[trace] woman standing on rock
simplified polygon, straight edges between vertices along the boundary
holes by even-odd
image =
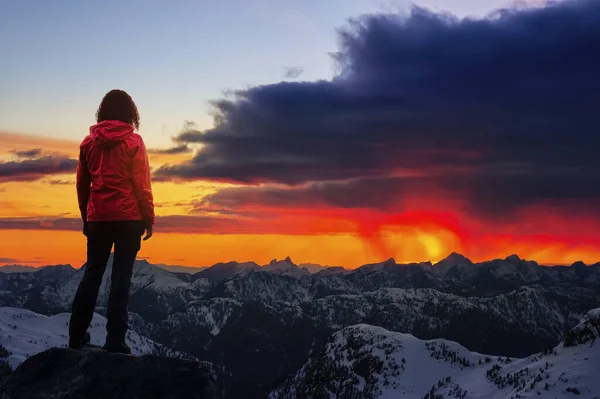
[[[90,336],[87,330],[91,322],[100,286],[113,246],[114,250],[111,284],[107,312],[107,336],[104,349],[110,352],[127,353],[131,352],[125,341],[128,324],[127,306],[133,266],[145,231],[144,241],[152,236],[154,220],[154,209],[147,152],[141,136],[133,131],[139,128],[139,115],[135,103],[127,93],[121,90],[112,90],[105,95],[97,111],[97,124],[90,127],[90,134],[81,142],[77,176],[77,194],[83,225],[83,232],[87,239],[87,261],[84,274],[74,298],[69,329],[69,348],[78,349],[90,342]]]

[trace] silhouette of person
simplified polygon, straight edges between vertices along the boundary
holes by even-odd
[[[134,264],[145,231],[144,241],[152,237],[155,218],[148,157],[142,137],[133,131],[139,128],[139,113],[133,100],[124,90],[112,90],[105,95],[96,113],[97,124],[90,127],[90,134],[81,142],[76,182],[79,206],[83,223],[83,233],[87,238],[87,260],[84,273],[73,301],[69,330],[69,348],[78,349],[90,343],[89,328],[103,276],[114,244],[114,251],[110,291],[107,310],[107,335],[104,349],[109,352],[132,353],[125,341],[128,324],[128,306],[130,283]]]

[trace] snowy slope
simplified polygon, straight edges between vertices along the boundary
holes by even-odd
[[[11,354],[7,359],[10,365],[14,368],[28,357],[53,347],[65,347],[68,342],[68,322],[71,314],[63,313],[48,317],[25,309],[0,307],[0,342]],[[133,355],[152,354],[169,354],[177,356],[182,356],[155,342],[132,331],[127,332],[127,343],[131,346]],[[106,337],[106,319],[95,313],[89,330],[92,338],[92,344],[103,345]]]
[[[428,341],[419,340],[411,335],[391,332],[382,328],[362,324],[346,328],[334,334],[323,348],[312,355],[307,362],[278,389],[270,394],[272,399],[305,397],[320,398],[479,398],[500,399],[523,398],[571,398],[579,394],[586,398],[600,397],[600,380],[596,375],[600,365],[600,345],[595,342],[599,335],[600,327],[600,308],[589,313],[580,324],[568,333],[564,342],[552,350],[522,359],[499,358],[471,352],[457,343],[440,339]]]
[[[227,298],[215,298],[205,301],[198,301],[189,303],[182,312],[178,312],[171,315],[161,323],[167,325],[169,329],[176,331],[178,329],[188,329],[197,331],[203,329],[207,330],[213,336],[218,335],[223,327],[227,324],[228,320],[234,314],[239,313],[242,304],[235,300]]]

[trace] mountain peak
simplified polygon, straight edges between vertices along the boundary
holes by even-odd
[[[571,267],[576,268],[583,268],[583,269],[587,268],[587,266],[584,262],[580,261],[579,261],[572,263]]]
[[[448,262],[455,263],[473,263],[468,258],[461,254],[456,252],[452,252],[445,258],[441,260],[438,264],[441,263],[450,263]]]
[[[299,276],[310,275],[310,273],[307,269],[298,267],[288,256],[286,259],[281,261],[274,259],[267,265],[266,265],[259,270],[269,272],[275,272],[279,274],[282,274],[294,276]]]
[[[468,259],[463,255],[457,252],[453,251],[449,256],[448,254],[448,258],[459,258],[465,260],[463,259]]]
[[[269,263],[269,266],[273,266],[277,265],[281,263],[287,263],[291,265],[296,266],[289,256],[288,256],[282,261],[280,261],[276,258],[272,259]]]
[[[473,264],[471,260],[460,254],[456,252],[452,252],[452,253],[442,260],[434,265],[434,272],[444,275],[451,269],[456,268],[460,270],[472,269]]]
[[[194,275],[193,280],[200,278],[206,278],[215,281],[222,281],[234,276],[249,272],[255,271],[259,269],[259,265],[253,262],[243,262],[231,261],[226,263],[218,263],[203,270],[195,274]]]
[[[521,262],[522,259],[517,255],[515,254],[513,254],[509,256],[504,260],[511,262]]]

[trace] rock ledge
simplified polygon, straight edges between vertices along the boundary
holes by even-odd
[[[148,355],[139,357],[116,354],[110,354],[100,350],[90,350],[78,351],[62,348],[53,348],[27,359],[0,385],[0,399],[71,399],[80,398],[93,399],[118,398],[163,399],[188,398],[217,399],[228,397],[227,392],[228,375],[221,369],[206,362],[198,362],[174,358],[152,356]]]

